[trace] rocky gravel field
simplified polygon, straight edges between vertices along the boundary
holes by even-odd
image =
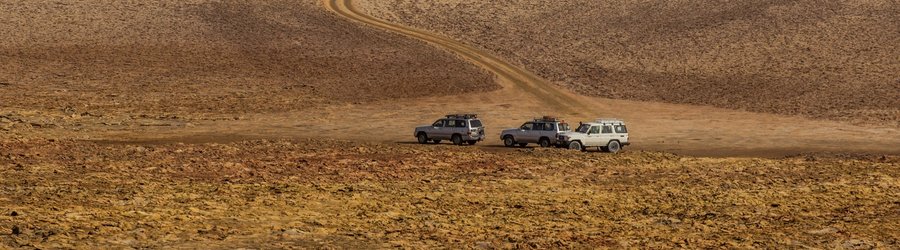
[[[860,249],[887,248],[900,244],[900,186],[900,157],[873,155],[801,155],[777,159],[729,158],[695,158],[663,153],[629,152],[617,155],[534,148],[505,151],[444,145],[351,144],[341,141],[303,140],[247,141],[224,144],[167,144],[149,145],[105,144],[71,141],[20,139],[0,141],[0,245],[15,249],[122,247],[145,248],[249,247],[254,248],[355,248],[388,247],[419,248],[448,247],[454,248],[661,247],[717,248],[721,247],[836,248]]]

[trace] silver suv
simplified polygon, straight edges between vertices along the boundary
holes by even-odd
[[[456,145],[461,145],[466,142],[470,145],[474,145],[479,141],[485,140],[485,131],[482,122],[478,119],[476,114],[451,114],[443,118],[436,121],[431,126],[420,126],[415,129],[414,135],[417,139],[419,143],[424,144],[430,142],[439,143],[443,140],[449,140]]]
[[[624,145],[630,145],[628,131],[623,120],[612,118],[601,118],[593,122],[581,123],[579,127],[574,131],[560,134],[558,140],[559,145],[572,149],[584,151],[588,147],[597,147],[602,151],[606,151],[616,153],[620,151]]]
[[[567,123],[555,117],[545,116],[525,123],[518,128],[514,128],[506,129],[501,132],[500,137],[503,141],[504,145],[508,147],[512,147],[517,144],[523,148],[529,143],[536,143],[543,147],[548,147],[557,144],[559,134],[570,130]]]

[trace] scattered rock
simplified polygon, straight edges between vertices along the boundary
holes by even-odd
[[[12,231],[13,236],[14,235],[18,235],[22,233],[21,232],[18,226],[13,226],[11,231]]]
[[[18,216],[18,213],[16,211],[12,211],[10,214],[10,216],[14,217]]]
[[[870,249],[874,246],[872,246],[866,242],[861,240],[852,239],[847,241],[842,244],[842,248],[847,249]]]
[[[808,233],[813,234],[820,235],[827,234],[831,234],[836,233],[839,231],[835,228],[829,227],[825,227],[827,228],[824,228],[817,230],[808,231]]]

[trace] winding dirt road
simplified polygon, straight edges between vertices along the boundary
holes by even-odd
[[[586,106],[577,98],[570,93],[561,91],[532,73],[495,57],[489,53],[485,52],[451,39],[412,28],[390,23],[368,15],[353,6],[351,0],[325,0],[324,4],[330,10],[344,17],[428,42],[454,53],[493,73],[499,77],[499,82],[504,88],[517,90],[531,95],[533,99],[538,99],[562,112],[587,111]]]
[[[414,143],[412,132],[415,126],[429,123],[447,113],[472,112],[480,114],[487,127],[488,139],[477,146],[485,150],[509,150],[502,147],[498,136],[501,129],[518,126],[525,120],[547,114],[558,115],[571,122],[592,120],[598,117],[617,117],[628,121],[633,145],[625,150],[652,150],[699,156],[780,156],[808,152],[842,152],[888,154],[900,154],[900,126],[861,126],[846,123],[698,106],[606,99],[581,96],[551,84],[523,68],[509,63],[484,50],[427,31],[386,22],[367,14],[350,0],[323,0],[322,6],[336,15],[361,25],[414,38],[456,55],[496,75],[497,81],[503,88],[497,91],[450,96],[395,99],[367,103],[323,105],[301,111],[250,114],[235,118],[174,122],[165,126],[109,126],[102,124],[41,128],[38,137],[48,138],[135,143],[176,143],[225,142],[254,139],[327,138],[363,142]],[[337,66],[334,71],[343,70]]]
[[[430,32],[387,22],[367,14],[353,5],[353,0],[323,0],[324,7],[343,17],[381,29],[419,39],[451,52],[497,75],[503,90],[485,94],[424,100],[401,101],[366,107],[372,115],[387,112],[399,115],[383,117],[388,120],[396,120],[400,117],[423,117],[419,123],[428,123],[428,118],[438,117],[443,111],[462,110],[478,111],[484,115],[486,122],[506,126],[515,126],[524,119],[544,113],[566,114],[571,118],[589,120],[595,117],[620,117],[630,121],[637,149],[659,150],[699,155],[768,156],[817,151],[881,153],[900,154],[900,131],[894,127],[862,127],[839,122],[812,120],[801,118],[727,110],[707,107],[615,100],[585,97],[560,89],[528,71],[504,61],[482,50]],[[344,114],[348,117],[354,117],[352,111],[333,110],[331,114]],[[463,100],[464,105],[457,105],[449,100]],[[499,131],[500,127],[492,127],[491,132]],[[401,133],[397,136],[405,136],[409,133]],[[402,114],[421,114],[412,116]]]

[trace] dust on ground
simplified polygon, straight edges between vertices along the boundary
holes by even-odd
[[[801,155],[779,159],[681,157],[674,154],[632,151],[621,154],[587,153],[539,148],[493,152],[474,147],[439,145],[358,144],[341,141],[305,140],[261,140],[219,144],[181,144],[147,145],[103,144],[72,141],[23,140],[0,142],[0,183],[0,243],[15,248],[118,247],[354,247],[515,247],[538,248],[567,247],[793,247],[860,248],[897,246],[900,234],[894,229],[900,227],[900,157],[873,155]]]

